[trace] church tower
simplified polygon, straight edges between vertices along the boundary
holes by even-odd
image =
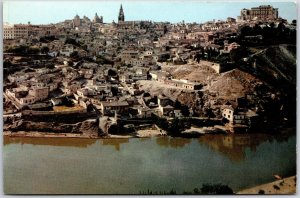
[[[118,23],[126,21],[125,20],[125,18],[122,6],[122,3],[119,11],[118,22]]]
[[[103,17],[101,17],[103,16],[99,17],[96,12],[94,19],[93,18],[93,23],[103,23]]]

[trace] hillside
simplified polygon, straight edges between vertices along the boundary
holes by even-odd
[[[182,89],[177,89],[156,81],[140,81],[140,88],[149,93],[158,95],[160,93],[166,95],[174,100],[177,98],[181,103],[193,108],[199,115],[206,115],[207,110],[210,109],[214,112],[215,116],[220,116],[219,106],[214,104],[223,104],[227,101],[235,102],[237,98],[244,97],[249,93],[252,99],[248,99],[248,107],[257,111],[266,119],[268,118],[276,120],[274,122],[284,119],[294,123],[296,116],[295,110],[296,104],[296,46],[290,45],[278,45],[260,49],[249,57],[247,62],[241,61],[239,65],[234,69],[220,74],[217,74],[213,69],[206,65],[193,63],[182,65],[165,66],[163,70],[170,72],[173,77],[179,79],[186,79],[193,82],[197,82],[205,85],[201,91],[184,93]]]
[[[291,87],[295,88],[296,84],[296,45],[279,45],[277,46],[272,46],[265,49],[253,55],[248,61],[252,63],[251,66],[242,66],[241,69],[247,72],[252,74],[264,82],[271,87],[275,89],[286,90],[286,88],[290,89]]]

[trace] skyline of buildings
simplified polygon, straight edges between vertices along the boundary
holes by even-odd
[[[297,19],[296,12],[296,4],[292,2],[271,3],[265,2],[252,3],[248,2],[243,3],[239,2],[226,3],[222,2],[204,3],[206,2],[189,2],[185,4],[176,1],[171,3],[168,1],[164,1],[160,4],[170,4],[170,5],[160,7],[157,3],[145,1],[146,2],[131,2],[127,1],[123,2],[114,2],[91,2],[87,5],[83,5],[79,8],[80,2],[75,5],[69,5],[69,2],[50,2],[18,2],[18,6],[14,6],[14,2],[4,2],[3,11],[3,19],[4,23],[15,24],[27,24],[29,21],[33,24],[46,24],[57,23],[69,18],[73,18],[73,16],[78,15],[81,17],[86,16],[92,19],[95,13],[99,13],[99,16],[103,16],[103,22],[105,23],[118,22],[118,17],[120,4],[123,4],[123,8],[126,13],[126,19],[131,21],[134,20],[148,20],[158,22],[167,22],[176,23],[184,21],[187,23],[201,23],[215,19],[216,20],[226,20],[227,17],[238,18],[242,9],[248,9],[253,7],[257,7],[262,4],[270,5],[279,9],[280,10],[279,17],[286,18],[290,23],[293,19]],[[61,14],[60,16],[54,15],[46,9],[56,10]],[[64,11],[60,13],[60,9],[64,9]],[[166,8],[168,9],[160,9],[162,7]],[[32,10],[29,12],[25,12],[28,10]],[[22,12],[18,11],[22,9]],[[154,9],[157,12],[153,12]],[[22,13],[21,15],[17,13]]]

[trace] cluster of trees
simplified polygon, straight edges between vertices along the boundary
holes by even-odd
[[[203,60],[214,61],[218,62],[219,51],[211,47],[205,48],[201,47],[199,48],[201,52],[201,53],[196,54],[194,58],[194,60],[196,60],[199,64],[200,60]]]
[[[235,62],[236,63],[240,62],[242,58],[247,57],[251,54],[248,48],[243,46],[240,47],[236,49],[231,50],[229,56],[231,62]]]
[[[189,110],[188,106],[182,104],[177,100],[176,99],[174,106],[175,109],[180,109],[181,113],[184,117],[188,117],[190,113]]]
[[[48,43],[53,41],[58,39],[54,36],[44,36],[46,37],[41,37],[40,40],[40,42],[44,43]]]
[[[112,65],[113,63],[114,62],[110,60],[103,56],[99,55],[96,57],[96,61],[95,62],[99,64],[108,64]]]
[[[65,40],[65,44],[71,44],[75,46],[79,47],[82,45],[74,39],[70,38],[68,38]]]
[[[291,29],[287,27],[282,22],[277,25],[277,27],[274,23],[266,24],[268,25],[260,26],[263,24],[257,24],[253,27],[247,26],[245,26],[240,29],[240,33],[238,38],[238,42],[242,44],[249,45],[262,45],[260,44],[267,45],[281,44],[283,43],[296,44],[296,29]],[[246,40],[244,36],[256,36],[258,35],[262,35],[262,39],[261,43],[254,43]]]
[[[41,47],[41,48],[36,46],[20,45],[18,46],[13,46],[9,47],[4,50],[6,53],[10,53],[23,54],[40,54],[38,53],[47,54],[49,52],[49,48],[46,46]]]
[[[233,190],[228,186],[227,185],[219,184],[203,184],[201,188],[200,189],[196,188],[191,192],[187,191],[185,191],[182,193],[180,194],[189,195],[230,195],[234,194]],[[177,194],[176,190],[173,189],[169,191],[152,191],[148,189],[145,193],[144,191],[140,192],[140,194],[149,195],[175,195]]]
[[[5,50],[6,53],[10,53],[23,54],[39,54],[41,50],[40,49],[40,48],[33,46],[21,45],[19,46],[13,46],[9,47],[6,49]]]
[[[156,121],[157,126],[166,131],[167,131],[167,134],[171,136],[180,136],[181,132],[185,130],[186,128],[190,128],[191,124],[190,120],[188,118],[184,118],[180,119],[179,118],[175,118],[169,123],[166,118],[162,118],[158,117],[157,116]]]

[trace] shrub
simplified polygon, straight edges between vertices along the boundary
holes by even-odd
[[[229,194],[233,194],[233,190],[229,187],[227,185],[217,184],[203,184],[201,190],[201,194],[222,194],[224,195]]]
[[[258,193],[259,194],[265,194],[265,191],[261,189],[260,189]]]

